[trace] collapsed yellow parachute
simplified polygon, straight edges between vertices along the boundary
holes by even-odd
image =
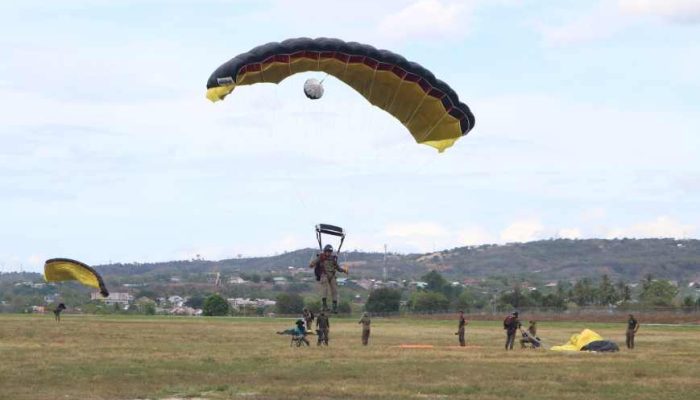
[[[100,289],[100,293],[105,297],[110,296],[101,276],[91,267],[81,262],[75,260],[64,258],[54,258],[46,261],[44,268],[44,277],[47,282],[56,282],[61,281],[76,280],[84,285]]]
[[[560,346],[552,346],[550,350],[559,351],[581,351],[582,348],[593,342],[598,341],[602,341],[603,339],[599,334],[589,329],[584,329],[581,333],[572,335],[568,343],[564,344]]]

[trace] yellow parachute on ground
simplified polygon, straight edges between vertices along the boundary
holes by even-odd
[[[580,351],[603,352],[615,352],[619,351],[619,347],[613,342],[608,340],[604,340],[599,334],[589,329],[584,329],[581,333],[572,335],[568,343],[558,346],[552,346],[550,350],[559,351]]]
[[[65,258],[54,258],[46,261],[44,268],[44,277],[47,282],[54,282],[76,280],[87,286],[99,289],[102,296],[107,297],[109,293],[100,274],[96,272],[93,268],[79,261]]]

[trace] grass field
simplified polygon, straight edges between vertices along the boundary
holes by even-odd
[[[360,345],[360,329],[356,319],[332,319],[331,344],[328,348],[289,348],[289,336],[278,336],[274,332],[294,325],[291,319],[140,317],[121,317],[66,315],[60,324],[54,323],[52,315],[0,315],[0,399],[230,399],[427,399],[465,398],[486,399],[700,399],[700,327],[642,326],[637,339],[637,349],[613,354],[565,354],[544,350],[503,351],[504,334],[499,322],[470,322],[467,331],[468,348],[456,347],[456,321],[413,319],[374,319],[370,347]],[[565,343],[571,335],[588,326],[624,347],[624,324],[542,323],[539,334],[548,345]],[[433,344],[434,349],[401,349],[400,344]]]

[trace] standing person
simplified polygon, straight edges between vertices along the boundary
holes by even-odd
[[[330,323],[328,317],[323,309],[316,320],[316,323],[318,340],[317,345],[321,345],[322,343],[328,346],[329,339],[329,335]]]
[[[465,347],[466,346],[465,335],[465,327],[467,323],[464,317],[464,313],[463,311],[459,311],[459,316],[458,331],[454,334],[459,336],[459,343],[461,347]]]
[[[310,262],[309,267],[314,269],[317,281],[319,281],[321,287],[322,307],[322,311],[328,311],[327,300],[329,292],[332,298],[332,312],[337,315],[338,295],[338,288],[336,278],[336,272],[339,271],[347,274],[347,270],[341,267],[338,263],[336,255],[333,255],[333,247],[329,244],[324,247],[323,252],[315,256]]]
[[[512,350],[514,343],[516,334],[521,325],[518,319],[518,312],[516,311],[507,316],[504,321],[504,328],[507,334],[507,339],[505,345],[505,350]]]
[[[59,303],[59,304],[53,312],[55,316],[55,320],[56,322],[60,322],[60,313],[66,309],[66,307],[64,303]]]
[[[362,326],[362,344],[366,346],[368,343],[369,338],[370,334],[370,327],[371,321],[368,313],[364,312],[362,317],[358,323],[363,325]]]
[[[639,328],[639,324],[632,314],[629,314],[629,317],[627,323],[626,340],[626,344],[628,349],[634,349],[634,339],[637,332]]]
[[[315,317],[312,311],[311,312],[308,308],[304,308],[303,311],[303,319],[305,320],[306,328],[309,332],[312,328],[312,324]]]

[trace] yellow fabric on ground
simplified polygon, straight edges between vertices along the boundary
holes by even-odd
[[[568,343],[559,346],[555,346],[551,347],[551,350],[558,351],[580,351],[583,347],[592,342],[602,340],[604,339],[597,333],[589,329],[584,329],[581,333],[572,335]]]

